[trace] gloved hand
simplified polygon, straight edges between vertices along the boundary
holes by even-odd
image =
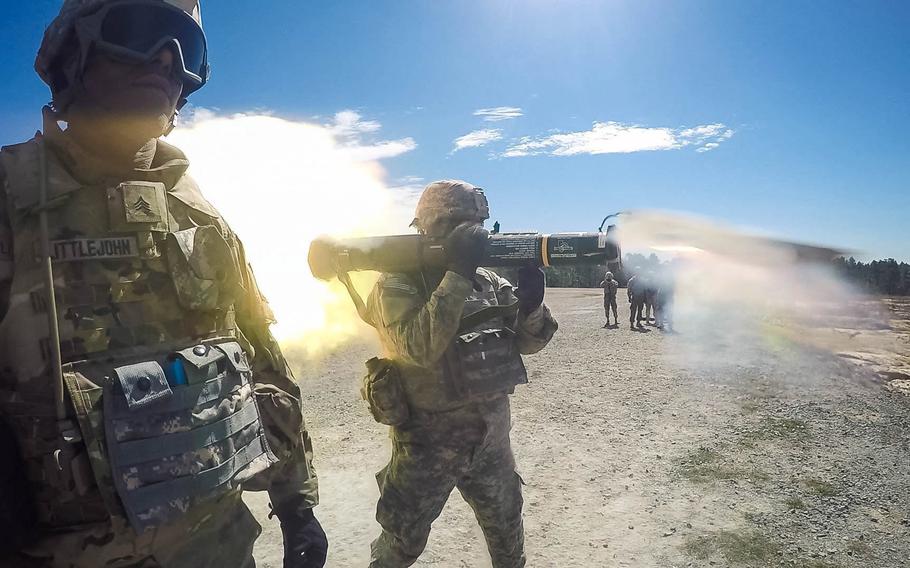
[[[328,547],[327,537],[311,508],[305,506],[302,498],[275,507],[274,512],[280,520],[284,543],[284,568],[321,568],[325,565]]]
[[[446,237],[444,246],[448,260],[447,269],[457,273],[469,279],[473,278],[477,268],[483,260],[490,233],[478,223],[466,222],[456,226]]]
[[[537,309],[543,302],[545,290],[545,275],[542,269],[537,267],[527,266],[519,269],[515,294],[518,298],[520,311],[525,314],[529,314]]]

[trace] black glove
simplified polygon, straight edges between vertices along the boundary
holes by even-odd
[[[280,519],[284,543],[284,568],[321,568],[325,565],[328,547],[327,537],[319,522],[315,517],[312,508],[306,507],[302,497],[275,507],[274,512]]]
[[[444,245],[448,261],[447,269],[470,279],[474,277],[477,268],[483,261],[489,236],[489,232],[477,223],[466,222],[458,225],[446,237]]]
[[[525,314],[529,314],[537,309],[543,303],[545,288],[545,275],[542,269],[537,267],[526,266],[519,269],[517,283],[517,287],[515,294],[518,298],[520,311]]]

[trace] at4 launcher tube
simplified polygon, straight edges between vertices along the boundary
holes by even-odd
[[[342,273],[353,271],[412,272],[427,268],[444,268],[448,262],[443,240],[419,235],[396,235],[362,238],[343,238],[319,237],[311,243],[308,258],[311,271],[316,278],[328,280]],[[614,227],[610,226],[606,232],[542,234],[538,233],[507,233],[490,235],[482,266],[496,267],[551,266],[586,264],[613,265],[620,263],[621,250],[614,234]]]

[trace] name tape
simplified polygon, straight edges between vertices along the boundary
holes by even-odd
[[[135,237],[111,237],[107,238],[96,238],[57,240],[50,242],[52,260],[58,262],[75,261],[93,259],[106,259],[132,257],[139,256],[138,244]]]

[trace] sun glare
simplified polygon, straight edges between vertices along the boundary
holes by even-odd
[[[175,130],[167,140],[184,150],[192,164],[190,171],[209,200],[222,213],[242,241],[259,283],[279,321],[272,329],[283,344],[301,344],[310,355],[317,355],[364,331],[345,289],[338,283],[327,284],[312,278],[307,263],[308,246],[314,237],[323,234],[355,236],[406,232],[412,205],[383,183],[384,170],[374,162],[357,161],[324,126],[263,115],[218,116],[206,111],[197,111],[188,124]],[[366,295],[377,275],[363,274],[354,279],[359,289]]]

